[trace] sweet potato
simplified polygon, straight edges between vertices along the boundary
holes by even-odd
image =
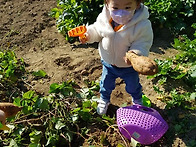
[[[9,130],[10,128],[5,125],[6,117],[4,111],[0,110],[0,121],[2,125],[1,127],[0,125],[0,130]]]
[[[153,75],[157,73],[158,73],[158,67],[156,63],[156,62],[149,58],[150,57],[136,55],[135,53],[131,52],[127,52],[126,54],[126,58],[130,61],[134,69],[139,73],[143,75]]]
[[[0,111],[0,120],[1,124],[3,124],[4,126],[6,118],[5,115],[5,114],[1,109]]]
[[[16,116],[15,115],[21,110],[22,110],[23,107],[19,107],[11,103],[2,102],[1,104],[0,102],[0,110],[4,111],[6,119],[8,117]]]

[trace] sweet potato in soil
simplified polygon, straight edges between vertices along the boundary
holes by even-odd
[[[0,102],[0,110],[2,110],[5,114],[6,119],[8,117],[10,117],[15,116],[21,109],[22,111],[22,107],[19,107],[11,103],[2,102],[1,104]]]
[[[153,75],[157,73],[158,73],[158,67],[156,63],[156,62],[149,58],[150,57],[136,55],[136,54],[132,52],[128,52],[127,51],[126,56],[131,63],[134,69],[139,73],[143,75]]]
[[[6,120],[5,114],[1,109],[0,111],[0,121],[4,126],[5,122],[5,118]]]

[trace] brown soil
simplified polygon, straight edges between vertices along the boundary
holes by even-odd
[[[78,83],[82,87],[84,84],[84,80],[88,79],[91,81],[99,80],[102,68],[97,48],[97,44],[89,45],[82,45],[77,42],[73,44],[68,43],[62,35],[57,30],[54,19],[48,16],[49,11],[56,6],[56,0],[2,0],[0,3],[0,34],[1,46],[10,48],[14,48],[17,55],[17,57],[22,57],[27,64],[27,70],[30,71],[44,70],[47,74],[49,78],[38,80],[30,78],[26,81],[29,87],[42,94],[48,94],[50,84],[55,83],[61,83],[67,80],[72,79]],[[152,58],[165,58],[170,57],[176,54],[176,51],[172,49],[168,49],[172,38],[165,29],[155,31],[155,36],[154,43],[151,49],[150,56]],[[153,80],[141,75],[141,83],[143,87],[143,92],[151,99],[154,108],[156,108],[161,114],[165,114],[163,110],[166,104],[157,99],[158,94],[154,91],[153,86],[155,84]],[[117,79],[116,88],[112,94],[112,104],[118,106],[126,102],[131,104],[131,98],[125,91],[124,87],[125,85],[121,79]],[[173,141],[169,145],[166,137],[151,146],[171,146],[175,147],[179,146],[181,147],[186,146],[185,141],[177,136],[172,136]],[[111,146],[115,146],[117,142],[123,142],[119,136],[114,138],[112,131],[108,131],[109,135]],[[101,135],[103,131],[96,128],[92,134]],[[171,89],[170,85],[167,89]]]

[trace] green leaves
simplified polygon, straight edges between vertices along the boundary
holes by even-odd
[[[73,87],[75,83],[71,81],[66,81],[68,82],[64,82],[61,84],[54,83],[50,85],[50,88],[49,93],[63,94],[61,95],[65,96],[70,96],[76,93],[75,92],[75,91]]]
[[[29,134],[30,138],[30,142],[34,144],[34,145],[39,143],[42,137],[42,131],[39,131],[35,130],[33,131]],[[40,144],[39,146],[41,146]]]
[[[159,69],[159,73],[150,77],[150,76],[147,78],[152,78],[152,77],[157,79],[158,83],[164,86],[167,86],[169,80],[171,80],[177,82],[177,81],[181,82],[185,82],[186,86],[190,89],[188,93],[187,89],[185,93],[181,93],[176,90],[178,89],[173,88],[173,90],[170,90],[169,94],[167,92],[167,97],[169,95],[169,99],[165,98],[163,98],[167,105],[166,106],[167,110],[175,107],[179,107],[187,109],[193,110],[196,108],[195,107],[191,105],[191,100],[195,99],[195,95],[194,91],[196,90],[196,38],[190,39],[185,35],[181,35],[183,36],[179,36],[179,38],[174,39],[174,42],[173,47],[181,52],[176,55],[172,60],[171,58],[163,60],[158,60],[157,58],[156,62],[158,65]],[[154,90],[160,94],[163,95],[165,93],[158,88],[154,86]],[[191,26],[195,29],[196,29],[196,23]],[[196,37],[195,35],[194,33],[194,37]]]
[[[38,70],[38,71],[31,73],[35,76],[38,77],[42,77],[43,78],[47,76],[46,72],[42,70]]]
[[[176,90],[172,90],[174,91],[171,91],[171,99],[165,102],[167,103],[166,108],[171,109],[169,108],[177,107],[188,108],[188,106],[187,102],[189,101],[190,93],[183,94],[179,94]]]
[[[190,68],[187,71],[187,75],[186,80],[187,84],[194,88],[195,90],[196,88],[196,55],[196,30],[195,30],[194,37],[192,40],[190,39],[185,35],[179,36],[179,38],[174,40],[174,42],[173,47],[181,51],[180,53],[176,55],[176,58],[175,58],[177,62],[180,62],[180,64],[184,64],[188,66]],[[196,23],[192,24],[192,26],[194,29],[196,29]]]
[[[60,146],[65,146],[73,142],[76,134],[80,134],[82,135],[77,137],[82,140],[90,131],[89,127],[91,124],[98,125],[108,126],[115,123],[115,118],[111,118],[107,116],[97,116],[96,111],[97,106],[96,99],[94,92],[99,89],[99,85],[95,82],[89,82],[88,87],[83,89],[76,92],[75,88],[76,84],[72,81],[67,81],[60,84],[55,83],[51,84],[50,88],[50,92],[49,96],[44,97],[38,93],[32,90],[26,92],[20,97],[13,98],[14,104],[19,106],[23,106],[23,110],[16,117],[11,120],[6,120],[11,122],[15,121],[18,122],[12,126],[9,132],[13,138],[8,139],[4,144],[12,146],[24,146],[28,143],[28,147],[54,146],[62,145]],[[86,96],[81,96],[84,94]]]
[[[146,0],[145,3],[149,8],[150,14],[150,20],[151,20],[153,24],[160,25],[160,27],[165,27],[170,28],[170,30],[174,33],[178,33],[183,30],[189,25],[195,21],[191,20],[194,19],[194,12],[195,0],[158,0],[160,1],[154,0]]]
[[[55,129],[60,130],[64,127],[65,127],[65,124],[63,123],[59,120],[59,122],[58,120],[55,126]]]
[[[40,109],[43,110],[48,110],[49,108],[49,103],[47,99],[45,98],[38,98],[35,103],[35,107]]]
[[[151,107],[151,102],[149,98],[145,95],[142,95],[142,101],[143,105],[147,107]]]
[[[86,121],[91,121],[92,118],[94,114],[94,109],[95,111],[94,107],[94,103],[96,103],[90,100],[84,99],[83,103],[82,101],[82,106],[80,107],[75,108],[73,111],[71,111],[73,115],[72,114],[72,119],[74,122],[79,121],[80,117],[83,121],[88,122]]]
[[[12,139],[11,140],[9,146],[10,147],[18,147],[17,143]]]
[[[25,93],[24,93],[22,98],[15,98],[14,100],[14,104],[16,104],[18,106],[23,106],[23,110],[22,108],[23,113],[28,114],[32,112],[36,112],[37,111],[42,110],[44,111],[49,109],[49,102],[47,98],[43,97],[39,97],[39,95],[36,95],[35,91],[31,91],[31,90],[29,91]]]
[[[23,98],[28,99],[32,99],[35,93],[35,91],[31,91],[31,90],[23,94]]]
[[[5,50],[4,52],[0,51],[0,81],[3,82],[7,83],[8,85],[11,82],[16,82],[21,75],[17,74],[19,73],[24,74],[25,70],[25,67],[22,59],[17,59],[14,52],[13,51]]]
[[[186,79],[186,83],[196,91],[196,64],[192,66],[191,66],[188,72],[188,75]]]
[[[172,59],[160,60],[157,59],[155,60],[158,66],[159,70],[160,71],[156,74],[152,76],[147,77],[150,78],[159,78],[158,82],[162,85],[166,83],[168,79],[169,78],[174,79],[178,80],[176,79],[181,79],[187,75],[187,72],[179,65],[181,64],[176,64],[175,60]]]
[[[195,101],[196,99],[196,92],[192,93],[191,92],[190,99],[190,100]]]
[[[4,127],[3,126],[1,122],[0,123],[0,128]]]

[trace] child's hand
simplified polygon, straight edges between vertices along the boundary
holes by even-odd
[[[126,54],[126,58],[130,61],[132,65],[135,70],[136,71],[141,74],[144,75],[153,75],[157,73],[158,73],[158,66],[155,61],[151,59],[148,57],[140,55],[138,55],[133,52],[127,52]]]
[[[84,35],[85,36],[79,37],[80,42],[83,44],[84,44],[89,40],[89,36],[86,32]]]
[[[124,57],[124,60],[126,64],[131,65],[132,65],[130,61],[127,57]]]
[[[125,63],[129,65],[132,65],[131,61],[125,56],[124,59]],[[133,51],[129,51],[127,52],[132,52],[133,54]]]

